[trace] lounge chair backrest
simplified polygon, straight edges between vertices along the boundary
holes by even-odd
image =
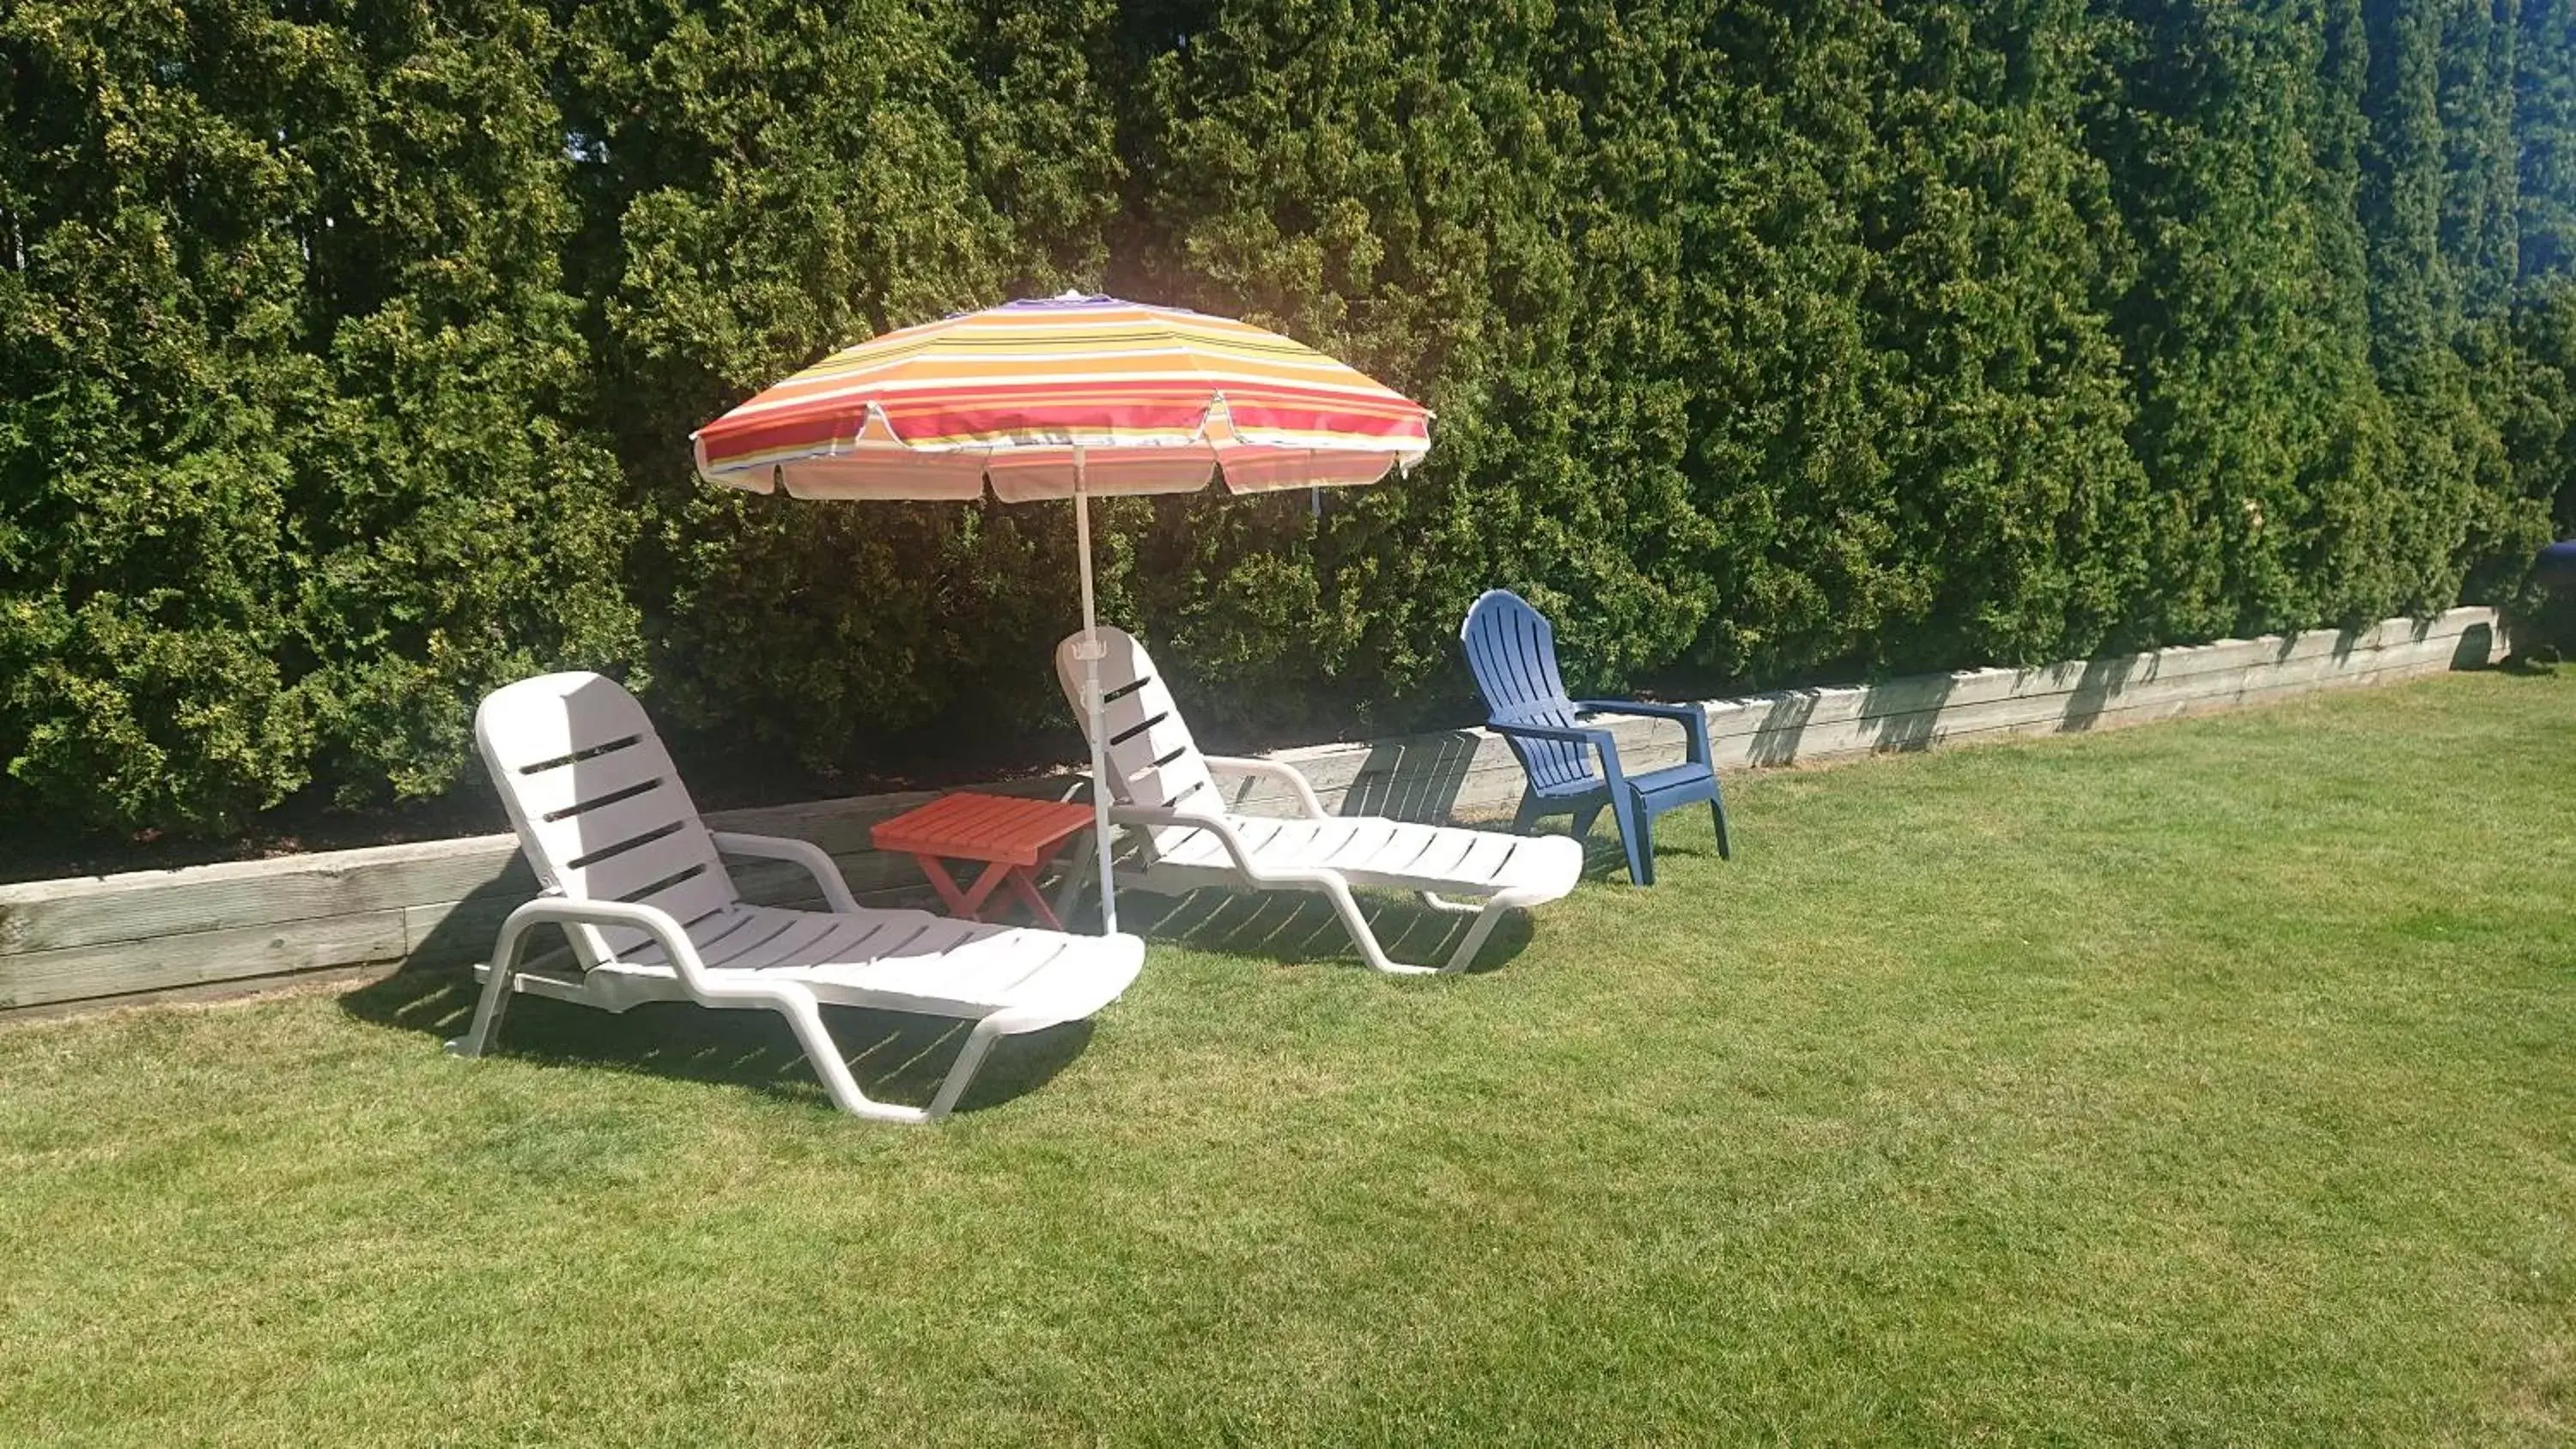
[[[570,899],[654,904],[688,927],[737,903],[735,886],[650,720],[633,696],[612,680],[586,672],[562,672],[522,680],[487,695],[475,716],[478,747],[533,869],[544,886]],[[585,966],[595,967],[644,942],[641,932],[574,925],[566,929]]]
[[[1567,694],[1556,664],[1552,625],[1514,592],[1497,589],[1481,594],[1468,612],[1460,633],[1471,671],[1488,708],[1489,723],[1577,728],[1578,710]],[[1570,742],[1507,737],[1532,782],[1543,789],[1593,779],[1594,770],[1586,747]]]
[[[1104,696],[1105,748],[1112,802],[1213,817],[1224,814],[1223,800],[1170,691],[1141,644],[1123,630],[1104,626],[1097,631],[1105,652],[1097,671]],[[1091,727],[1082,700],[1084,664],[1077,652],[1084,636],[1078,633],[1061,642],[1055,656],[1059,680],[1067,700],[1086,731]],[[1177,826],[1152,832],[1158,849],[1187,830]]]

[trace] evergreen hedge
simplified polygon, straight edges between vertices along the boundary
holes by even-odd
[[[546,666],[610,667],[642,682],[702,758],[816,784],[982,756],[1072,753],[1045,656],[1073,618],[1071,536],[1061,507],[810,506],[717,492],[690,478],[687,431],[796,365],[888,326],[1072,284],[1249,317],[1342,356],[1439,410],[1431,460],[1407,482],[1323,498],[1133,500],[1107,508],[1105,601],[1187,672],[1210,732],[1252,741],[1462,718],[1454,626],[1478,589],[1510,584],[1556,616],[1582,688],[1725,686],[2089,654],[2509,598],[2535,546],[2576,520],[2576,1],[1786,0],[1030,0],[17,1],[0,18],[0,805],[11,830],[226,832],[295,797],[353,805],[438,795],[470,777],[470,707],[492,684]]]

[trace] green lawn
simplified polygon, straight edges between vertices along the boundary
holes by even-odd
[[[1334,952],[1326,916],[1198,899],[1176,907],[1140,981],[1096,1026],[1008,1046],[957,1119],[919,1131],[832,1115],[768,1020],[657,1007],[619,1019],[523,1000],[496,1058],[468,1065],[439,1052],[469,1004],[454,978],[0,1029],[0,1442],[12,1444],[1655,1443],[2568,1443],[2576,1427],[2576,670],[2550,678],[2462,675],[2146,729],[1739,778],[1731,785],[1739,858],[1716,861],[1704,821],[1668,820],[1657,889],[1596,878],[1458,979],[1381,979]],[[864,1058],[862,1077],[925,1088],[945,1049],[898,1035]]]

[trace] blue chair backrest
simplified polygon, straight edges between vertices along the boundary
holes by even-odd
[[[1469,609],[1460,634],[1472,674],[1488,707],[1488,723],[1576,728],[1578,710],[1568,697],[1556,663],[1552,625],[1528,603],[1510,591],[1497,589],[1482,594]],[[1595,781],[1589,750],[1571,743],[1506,736],[1535,786],[1546,789]]]

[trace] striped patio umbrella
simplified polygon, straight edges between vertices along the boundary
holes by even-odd
[[[886,334],[828,357],[751,398],[693,435],[698,472],[715,484],[811,499],[979,499],[987,485],[1002,502],[1072,499],[1075,508],[1099,861],[1105,930],[1117,929],[1110,861],[1088,498],[1199,490],[1218,478],[1231,493],[1370,483],[1419,461],[1428,449],[1429,411],[1349,367],[1288,338],[1232,319],[1069,292],[1055,298],[1024,300]]]

